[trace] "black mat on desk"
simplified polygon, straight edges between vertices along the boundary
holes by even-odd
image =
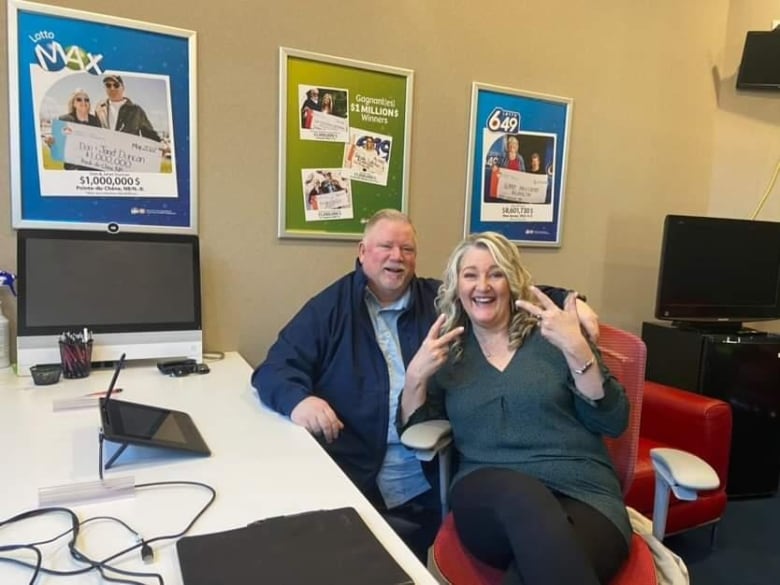
[[[311,583],[321,585],[410,585],[414,583],[380,543],[353,508],[342,508],[331,510],[319,510],[295,515],[269,518],[242,528],[199,536],[184,537],[177,542],[178,557],[184,585],[223,585],[229,583],[283,585],[303,585]]]

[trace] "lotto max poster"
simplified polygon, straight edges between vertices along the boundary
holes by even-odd
[[[11,124],[12,217],[14,227],[54,227],[58,228],[197,232],[195,180],[195,32],[38,4],[9,1],[9,68]]]
[[[472,95],[469,156],[469,175],[467,183],[465,232],[497,231],[519,244],[538,246],[560,246],[561,238],[566,162],[572,100],[558,97],[474,83]]]

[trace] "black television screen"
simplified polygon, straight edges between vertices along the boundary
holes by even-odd
[[[659,271],[655,312],[656,318],[684,322],[732,323],[738,329],[743,322],[780,319],[780,222],[774,222],[676,215],[668,215],[665,220]]]
[[[747,32],[741,61],[738,70],[736,86],[739,89],[780,90],[780,27],[772,31],[751,31]]]

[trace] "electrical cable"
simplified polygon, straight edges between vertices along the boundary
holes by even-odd
[[[87,524],[96,521],[113,521],[123,526],[140,541],[143,540],[138,532],[137,532],[125,522],[118,517],[110,516],[94,516],[79,522],[81,527]],[[55,536],[45,540],[29,543],[34,546],[39,546],[51,543],[63,537],[72,532],[72,528],[71,528]]]
[[[779,160],[776,166],[772,177],[765,192],[756,209],[750,219],[755,220],[761,210],[766,202],[771,192],[780,171],[780,162]]]
[[[75,512],[68,508],[60,507],[41,508],[25,512],[0,522],[0,528],[13,523],[49,513],[65,513],[71,518],[71,528],[54,537],[37,542],[6,545],[0,546],[0,554],[25,549],[35,551],[36,557],[35,564],[16,558],[0,555],[0,562],[8,562],[32,569],[33,575],[29,583],[33,585],[40,573],[58,576],[75,576],[97,570],[105,580],[130,585],[145,585],[141,582],[107,575],[106,570],[126,577],[155,578],[160,585],[164,585],[164,578],[159,573],[127,571],[108,564],[112,561],[139,548],[145,561],[149,553],[153,553],[150,545],[158,541],[176,539],[186,534],[213,503],[216,497],[216,490],[211,486],[202,482],[183,480],[170,480],[172,481],[151,482],[136,485],[137,490],[157,487],[192,486],[203,488],[208,491],[210,495],[205,503],[183,530],[175,533],[158,536],[144,540],[139,533],[122,520],[111,516],[95,516],[80,522]],[[123,526],[137,538],[138,542],[115,553],[101,560],[94,560],[77,548],[77,541],[81,526],[99,520],[109,520],[117,522]],[[76,561],[88,565],[78,569],[58,570],[42,566],[43,556],[38,546],[51,543],[69,534],[73,535],[67,544],[71,557]]]
[[[10,545],[0,546],[0,553],[5,552],[10,552],[22,549],[29,549],[34,551],[36,555],[36,565],[27,565],[35,569],[28,585],[33,585],[41,571],[43,557],[40,549],[33,545],[20,544],[18,545]],[[0,556],[0,561],[4,562],[7,561],[16,561],[16,559],[12,559]]]

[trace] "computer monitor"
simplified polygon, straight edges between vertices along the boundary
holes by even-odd
[[[124,352],[128,359],[191,358],[202,360],[202,340],[199,244],[197,236],[159,233],[112,233],[92,231],[28,229],[17,232],[18,313],[17,326],[17,373],[28,376],[31,365],[60,362],[58,339],[63,332],[90,330],[93,335],[92,362],[114,362]]]
[[[715,330],[740,330],[743,322],[780,319],[780,222],[696,216],[668,215],[664,223],[658,280],[655,316],[659,319],[676,321],[679,326]]]

